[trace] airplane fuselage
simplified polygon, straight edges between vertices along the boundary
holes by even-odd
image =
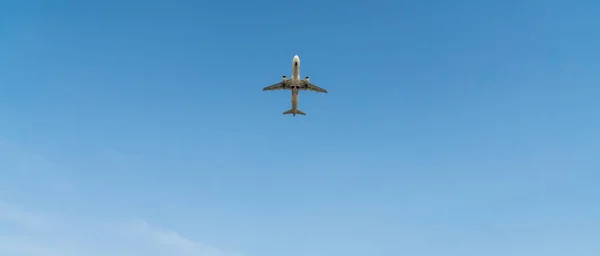
[[[298,56],[297,55],[293,57],[292,68],[292,76],[291,80],[292,84],[292,88],[291,92],[292,96],[291,102],[292,106],[292,113],[295,117],[299,101],[299,88],[301,84],[300,71],[300,60]]]

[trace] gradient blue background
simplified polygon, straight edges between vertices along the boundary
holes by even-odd
[[[85,216],[101,219],[139,218],[214,247],[238,251],[248,256],[471,255],[600,255],[600,1],[583,1],[355,1],[22,1],[0,2],[0,180],[2,201],[32,210],[67,217]],[[308,116],[281,116],[290,106],[290,92],[261,92],[262,88],[291,75],[291,60],[298,53],[302,62],[301,76],[311,76],[311,82],[329,90],[329,95],[301,91],[299,108]],[[8,228],[0,226],[5,235],[13,235]]]

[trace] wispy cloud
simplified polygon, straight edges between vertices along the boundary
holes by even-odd
[[[76,187],[73,181],[66,173],[62,171],[62,168],[43,155],[28,149],[12,141],[4,139],[0,136],[0,175],[3,177],[0,180],[0,191],[5,197],[8,192],[33,193],[46,193],[50,192],[65,193],[71,192]]]
[[[43,204],[37,204],[38,200],[45,200],[40,195],[51,193],[55,195],[56,203],[60,203],[60,196],[70,193],[77,193],[77,181],[66,174],[61,167],[46,157],[21,147],[17,144],[0,138],[0,208],[0,255],[47,256],[104,256],[109,255],[134,256],[240,256],[239,253],[219,249],[183,236],[172,230],[162,229],[143,220],[125,218],[118,220],[95,217],[87,217],[83,212],[73,213],[57,211],[56,208],[44,210]],[[117,212],[116,215],[124,216]]]
[[[175,232],[154,227],[142,220],[124,221],[95,220],[79,218],[68,218],[55,217],[43,213],[26,211],[11,204],[0,203],[0,255],[60,256],[103,255],[137,255],[160,256],[164,255],[181,256],[240,256],[239,253],[227,251],[212,247],[182,236]]]

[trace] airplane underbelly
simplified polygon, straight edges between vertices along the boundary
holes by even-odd
[[[298,96],[299,95],[295,94],[292,97],[292,102],[291,100],[292,106],[292,108],[296,108],[298,104],[299,101]],[[295,92],[297,93],[297,91]]]

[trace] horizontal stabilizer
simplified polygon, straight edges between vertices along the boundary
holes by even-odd
[[[306,115],[305,113],[299,110],[296,110],[295,113],[293,109],[291,109],[282,113],[285,115],[291,114],[298,115]]]

